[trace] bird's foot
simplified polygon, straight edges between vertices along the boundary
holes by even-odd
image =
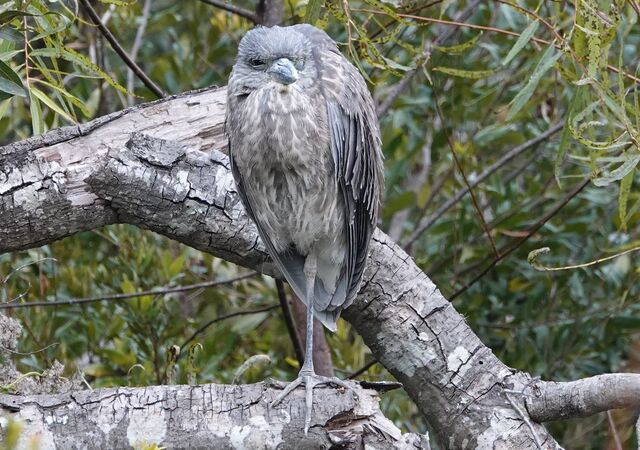
[[[326,385],[332,385],[354,391],[352,387],[344,381],[334,377],[328,377],[317,375],[311,371],[307,372],[300,371],[297,379],[287,385],[284,389],[271,404],[271,408],[277,405],[294,390],[299,386],[304,384],[305,388],[305,415],[304,432],[306,436],[310,427],[313,398],[313,389],[319,386]]]

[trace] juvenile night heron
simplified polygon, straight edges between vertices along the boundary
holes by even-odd
[[[288,27],[257,28],[248,32],[240,42],[237,59],[229,79],[226,129],[229,137],[231,166],[239,195],[247,212],[256,225],[270,255],[297,295],[307,305],[307,324],[305,360],[297,379],[288,385],[274,403],[278,403],[299,385],[305,384],[305,434],[310,426],[313,388],[321,383],[349,387],[337,379],[317,376],[314,371],[312,356],[313,316],[334,332],[342,310],[351,304],[359,289],[371,236],[376,225],[383,183],[383,170],[380,138],[375,107],[364,80],[356,68],[343,57],[333,40],[324,32],[310,25],[302,24]]]

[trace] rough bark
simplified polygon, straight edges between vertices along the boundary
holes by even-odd
[[[312,424],[309,435],[305,436],[302,430],[304,418],[302,392],[295,393],[299,400],[273,408],[269,406],[279,392],[281,386],[272,386],[268,382],[250,385],[228,385],[162,386],[143,388],[102,389],[51,395],[16,396],[3,394],[0,399],[4,420],[19,420],[24,424],[18,448],[71,449],[140,448],[144,445],[157,444],[165,448],[242,449],[318,449],[336,446],[340,448],[403,449],[430,448],[427,436],[403,433],[379,411],[377,392],[363,389],[353,382],[355,393],[330,389],[317,389]],[[35,441],[36,447],[28,446]]]
[[[112,223],[129,223],[148,229],[241,265],[274,274],[255,229],[245,215],[235,193],[225,152],[226,142],[223,135],[224,88],[191,93],[129,109],[78,127],[68,127],[0,149],[0,252],[34,247],[72,234]],[[446,448],[510,449],[553,448],[557,445],[542,426],[534,422],[525,407],[526,393],[535,382],[529,375],[504,366],[480,340],[412,259],[379,230],[374,237],[360,295],[343,316],[353,324],[375,356],[401,382]]]

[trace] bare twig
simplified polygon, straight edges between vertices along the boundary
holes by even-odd
[[[521,408],[514,402],[509,393],[505,391],[505,396],[507,400],[512,407],[518,414],[525,424],[526,424],[530,431],[536,445],[537,449],[541,450],[543,448],[538,435],[532,423],[528,418],[528,414],[525,414]]]
[[[368,370],[379,362],[375,359],[373,359],[373,360],[365,364],[364,366],[357,370],[347,375],[346,379],[354,379],[368,371]]]
[[[114,51],[118,54],[123,61],[136,75],[150,91],[151,91],[159,98],[167,96],[167,93],[165,92],[147,76],[145,72],[134,62],[118,42],[115,37],[105,25],[101,21],[99,16],[90,4],[88,0],[80,0],[91,21],[96,25],[105,38],[109,43]]]
[[[469,191],[469,187],[474,188],[476,186],[487,178],[507,163],[524,152],[532,148],[548,139],[563,128],[564,123],[558,123],[549,128],[548,130],[532,139],[510,150],[494,163],[488,167],[466,187],[460,190],[422,223],[407,239],[401,246],[405,249],[409,247],[448,210],[460,201]]]
[[[615,424],[611,411],[610,410],[606,412],[606,414],[609,428],[615,444],[616,450],[623,450],[623,449],[620,438],[619,433]]]
[[[295,354],[301,368],[304,361],[304,353],[296,327],[292,317],[286,293],[284,287],[284,283],[280,280],[276,278],[276,284],[277,292],[285,323],[294,348]]]
[[[517,249],[533,235],[549,220],[554,216],[587,186],[591,179],[587,177],[582,181],[564,198],[555,205],[550,211],[537,221],[535,225],[527,231],[526,235],[519,239],[511,246],[504,251],[500,253],[500,256],[496,258],[484,269],[470,281],[466,283],[463,287],[450,296],[451,301],[468,289],[479,280],[495,266],[500,261]]]
[[[434,105],[442,125],[442,129],[444,133],[453,158],[456,166],[464,181],[466,188],[471,196],[474,207],[480,219],[481,225],[488,238],[496,258],[500,258],[500,254],[498,251],[494,240],[488,227],[482,211],[479,206],[478,202],[467,177],[462,167],[462,165],[456,153],[455,147],[451,137],[447,131],[443,115],[434,88]]]
[[[140,23],[137,29],[133,44],[131,49],[130,56],[133,62],[137,59],[137,55],[143,39],[150,13],[151,0],[145,0],[142,10],[142,14],[140,19]],[[130,68],[127,73],[127,89],[131,94],[134,90],[134,73]],[[129,94],[127,98],[129,106],[133,105],[134,99],[133,95]]]
[[[256,25],[258,22],[258,18],[256,14],[249,10],[229,4],[219,0],[199,0],[202,2],[207,4],[232,13],[249,20]]]
[[[44,301],[21,303],[6,303],[0,304],[0,310],[5,309],[28,308],[42,306],[62,306],[82,304],[104,301],[122,300],[140,297],[150,295],[162,295],[172,293],[183,292],[198,289],[215,287],[236,282],[256,275],[256,272],[250,272],[224,280],[212,281],[205,282],[182,286],[150,290],[126,294],[115,294],[84,298],[78,298],[56,301]]]
[[[205,324],[196,330],[188,339],[184,341],[180,348],[184,348],[196,338],[214,324],[227,319],[243,315],[258,314],[258,313],[270,311],[279,307],[279,305],[270,305],[265,307],[249,310],[245,310],[232,312],[215,318],[209,321]],[[179,354],[176,361],[180,358]]]

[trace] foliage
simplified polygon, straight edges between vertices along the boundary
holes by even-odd
[[[404,245],[494,352],[510,366],[558,381],[638,366],[628,348],[640,338],[640,271],[637,252],[576,270],[539,272],[527,262],[528,253],[545,246],[553,250],[535,263],[561,267],[599,259],[640,246],[639,142],[640,110],[637,49],[640,45],[637,1],[580,0],[560,2],[493,0],[489,2],[287,1],[287,24],[310,18],[340,42],[343,51],[364,72],[380,105],[406,80],[410,81],[381,118],[387,179],[382,228]],[[171,382],[232,382],[236,371],[255,354],[267,354],[272,364],[253,366],[242,375],[243,382],[265,377],[292,378],[298,367],[278,309],[221,320],[184,346],[195,330],[229,311],[250,310],[278,304],[272,280],[258,276],[214,289],[83,305],[15,311],[27,328],[17,361],[23,372],[40,371],[59,358],[70,373],[80,369],[91,386],[142,385]],[[155,97],[138,81],[127,96],[127,69],[71,1],[15,0],[0,6],[0,137],[6,143],[103,114]],[[155,235],[125,226],[113,226],[27,252],[0,256],[0,277],[13,273],[3,288],[5,300],[27,293],[19,301],[60,299],[136,291],[232,277],[243,270]],[[155,0],[147,19],[139,2],[105,1],[93,4],[127,51],[132,47],[139,25],[147,23],[136,60],[150,77],[170,93],[226,82],[238,40],[251,24],[246,20],[195,0]],[[554,434],[569,449],[601,448],[610,437],[605,416],[553,425]],[[471,183],[509,150],[543,133],[557,123],[565,124],[562,131],[500,166],[473,189],[477,206],[467,194],[442,213],[420,234],[415,232],[466,184],[459,168]],[[359,337],[342,321],[336,333],[327,335],[340,375],[357,369],[372,358]],[[405,428],[423,430],[426,426],[401,391],[384,395],[385,411]],[[572,198],[535,233],[528,232],[586,176],[593,182]],[[492,245],[502,254],[513,245],[515,250],[471,284],[496,258]],[[631,445],[631,428],[621,419],[617,422],[621,438]],[[390,376],[378,365],[365,374],[372,379]],[[181,354],[168,357],[167,351],[177,344]],[[238,2],[243,8],[254,9],[250,2]]]

